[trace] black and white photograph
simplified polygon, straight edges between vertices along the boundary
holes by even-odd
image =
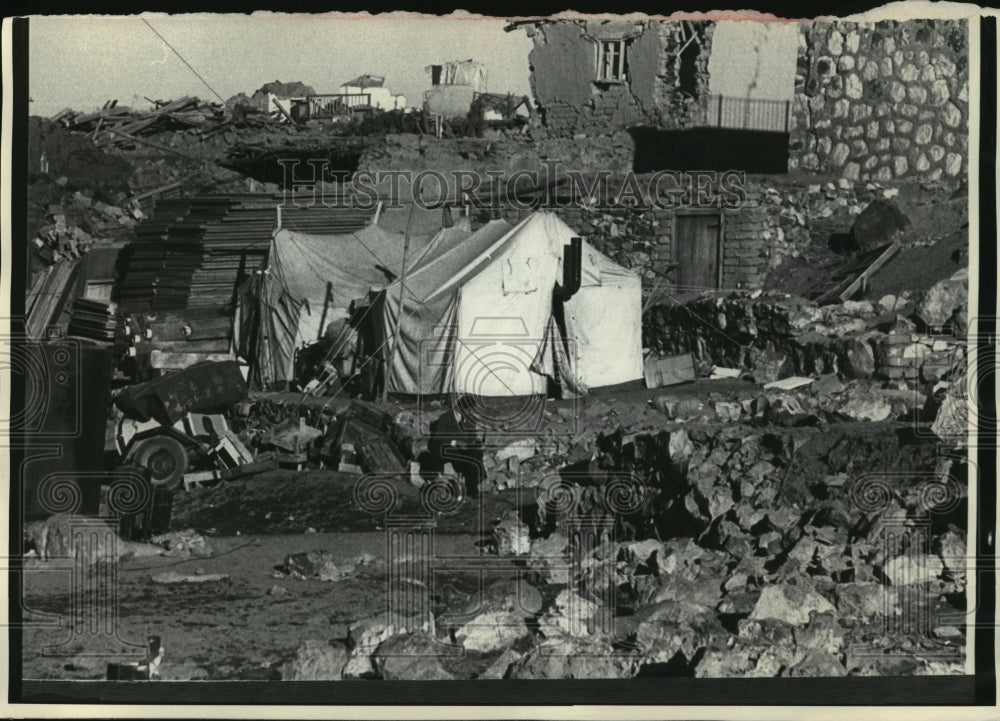
[[[750,11],[515,16],[322,13],[39,15],[4,21],[4,315],[0,351],[5,403],[8,714],[20,703],[90,703],[405,703],[542,704],[935,704],[995,707],[996,327],[996,20],[972,5],[900,2],[859,15],[787,17]]]

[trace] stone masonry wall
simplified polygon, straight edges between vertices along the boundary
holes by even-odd
[[[819,22],[802,24],[793,108],[794,126],[791,134],[789,168],[839,175],[848,179],[885,181],[896,178],[915,177],[931,180],[958,180],[966,169],[968,106],[968,48],[966,21],[912,20],[871,23]]]
[[[661,274],[673,258],[673,238],[675,217],[687,210],[684,198],[678,207],[664,207],[668,204],[661,197],[661,202],[638,207],[614,206],[595,208],[582,205],[553,204],[549,209],[598,249],[625,267],[639,270],[646,286],[669,287]],[[728,289],[755,290],[763,286],[769,268],[773,245],[778,237],[770,230],[774,224],[773,211],[765,198],[766,188],[759,184],[747,184],[747,199],[737,208],[719,208],[723,217],[722,260],[722,287]],[[534,211],[506,207],[492,217],[501,217],[515,224]]]

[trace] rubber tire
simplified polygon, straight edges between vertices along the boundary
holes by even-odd
[[[186,450],[182,443],[176,439],[169,436],[159,435],[140,441],[130,456],[134,462],[149,469],[151,474],[151,482],[153,486],[173,490],[179,488],[182,484],[184,475],[188,468],[188,459]]]

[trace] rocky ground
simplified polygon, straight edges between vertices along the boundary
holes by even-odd
[[[497,438],[487,458],[492,483],[480,500],[456,500],[402,476],[379,488],[332,470],[279,471],[177,495],[172,532],[150,544],[123,544],[118,568],[119,638],[87,634],[72,638],[66,628],[28,628],[24,641],[24,678],[98,679],[127,642],[159,634],[166,652],[160,667],[162,679],[325,679],[620,678],[655,675],[711,677],[949,674],[965,672],[965,565],[966,483],[962,459],[941,460],[936,440],[911,421],[864,422],[821,408],[815,392],[803,391],[798,402],[817,409],[798,415],[774,398],[761,412],[759,388],[743,381],[703,381],[670,389],[631,391],[548,405],[528,456],[524,439]],[[25,578],[25,607],[35,613],[70,614],[70,578],[45,561],[31,560]],[[433,543],[405,553],[407,537],[400,518],[435,523]],[[44,656],[41,649],[70,637],[62,656]]]

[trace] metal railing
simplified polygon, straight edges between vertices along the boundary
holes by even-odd
[[[790,101],[731,97],[713,94],[708,97],[707,126],[713,127],[789,133],[790,123]]]
[[[338,93],[332,94],[311,95],[307,96],[307,118],[311,119],[336,117],[348,114],[352,109],[361,106],[369,106],[371,102],[371,93]]]

